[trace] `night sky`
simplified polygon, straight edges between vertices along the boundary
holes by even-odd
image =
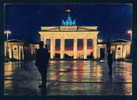
[[[104,40],[109,39],[113,39],[111,40],[118,39],[126,39],[130,40],[129,35],[126,34],[127,30],[132,29],[132,4],[89,4],[91,5],[83,4],[85,5],[79,4],[68,5],[62,4],[63,5],[59,4],[54,5],[49,4],[49,5],[44,4],[38,5],[39,4],[27,5],[16,4],[11,5],[11,4],[5,6],[5,29],[8,29],[12,31],[12,35],[10,35],[10,38],[15,38],[19,39],[33,43],[39,42],[39,38],[38,33],[40,31],[40,27],[43,26],[56,26],[61,25],[61,20],[66,18],[67,14],[63,9],[67,8],[71,9],[70,16],[71,14],[72,19],[76,19],[76,24],[79,26],[93,25],[97,25],[100,32],[98,37],[104,39]]]

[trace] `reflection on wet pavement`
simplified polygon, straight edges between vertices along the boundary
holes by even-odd
[[[108,70],[106,62],[105,63],[101,63],[96,61],[50,61],[50,63],[48,71],[48,94],[46,95],[132,95],[132,64],[129,62],[115,62],[113,65],[113,71],[112,80],[108,75]],[[12,75],[14,74],[14,70],[21,64],[16,63],[8,62],[10,63],[5,63],[5,94],[9,95],[12,90],[12,81]],[[35,84],[39,84],[40,80],[40,78],[37,79],[38,83]]]

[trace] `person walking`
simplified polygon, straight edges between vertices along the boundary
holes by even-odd
[[[44,43],[42,42],[40,42],[39,45],[40,48],[37,50],[36,55],[36,63],[35,63],[41,75],[42,82],[42,86],[41,84],[40,87],[45,88],[46,88],[47,78],[47,72],[49,61],[50,55],[48,51],[47,44],[44,49],[44,46],[43,48]]]

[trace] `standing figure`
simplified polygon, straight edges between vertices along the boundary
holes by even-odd
[[[42,85],[41,86],[45,88],[46,88],[47,76],[47,72],[48,66],[50,55],[48,51],[47,46],[44,48],[43,47],[43,42],[40,42],[39,47],[41,47],[37,50],[36,55],[36,65],[41,75],[42,83]]]
[[[23,48],[24,54],[24,59],[22,68],[27,71],[28,70],[29,70],[31,66],[28,65],[32,64],[33,58],[31,53],[31,49],[30,44],[26,43],[24,43],[24,50]]]
[[[110,40],[108,40],[107,45],[107,51],[108,55],[107,56],[107,60],[109,71],[109,75],[112,76],[112,68],[113,60],[113,56],[111,48],[111,44]]]
[[[109,70],[109,75],[112,76],[112,70],[113,58],[113,54],[109,52],[108,55],[107,59]]]

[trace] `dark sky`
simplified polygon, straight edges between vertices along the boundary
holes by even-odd
[[[96,25],[100,28],[97,29],[100,31],[99,37],[105,39],[109,38],[110,39],[119,39],[117,38],[129,39],[129,37],[126,33],[127,30],[132,28],[132,5],[130,4],[89,4],[91,5],[83,4],[85,5],[79,4],[68,5],[63,4],[49,5],[44,4],[38,5],[39,4],[27,5],[19,5],[15,4],[13,5],[6,5],[5,8],[5,29],[9,29],[12,31],[12,35],[9,37],[13,38],[15,37],[24,40],[32,42],[34,42],[38,41],[38,36],[37,34],[39,30],[40,32],[40,27],[45,25],[46,26],[56,26],[61,25],[61,20],[65,18],[68,15],[64,11],[65,8],[68,8],[72,10],[70,14],[72,18],[72,19],[76,19],[76,23],[78,26],[87,25]]]

